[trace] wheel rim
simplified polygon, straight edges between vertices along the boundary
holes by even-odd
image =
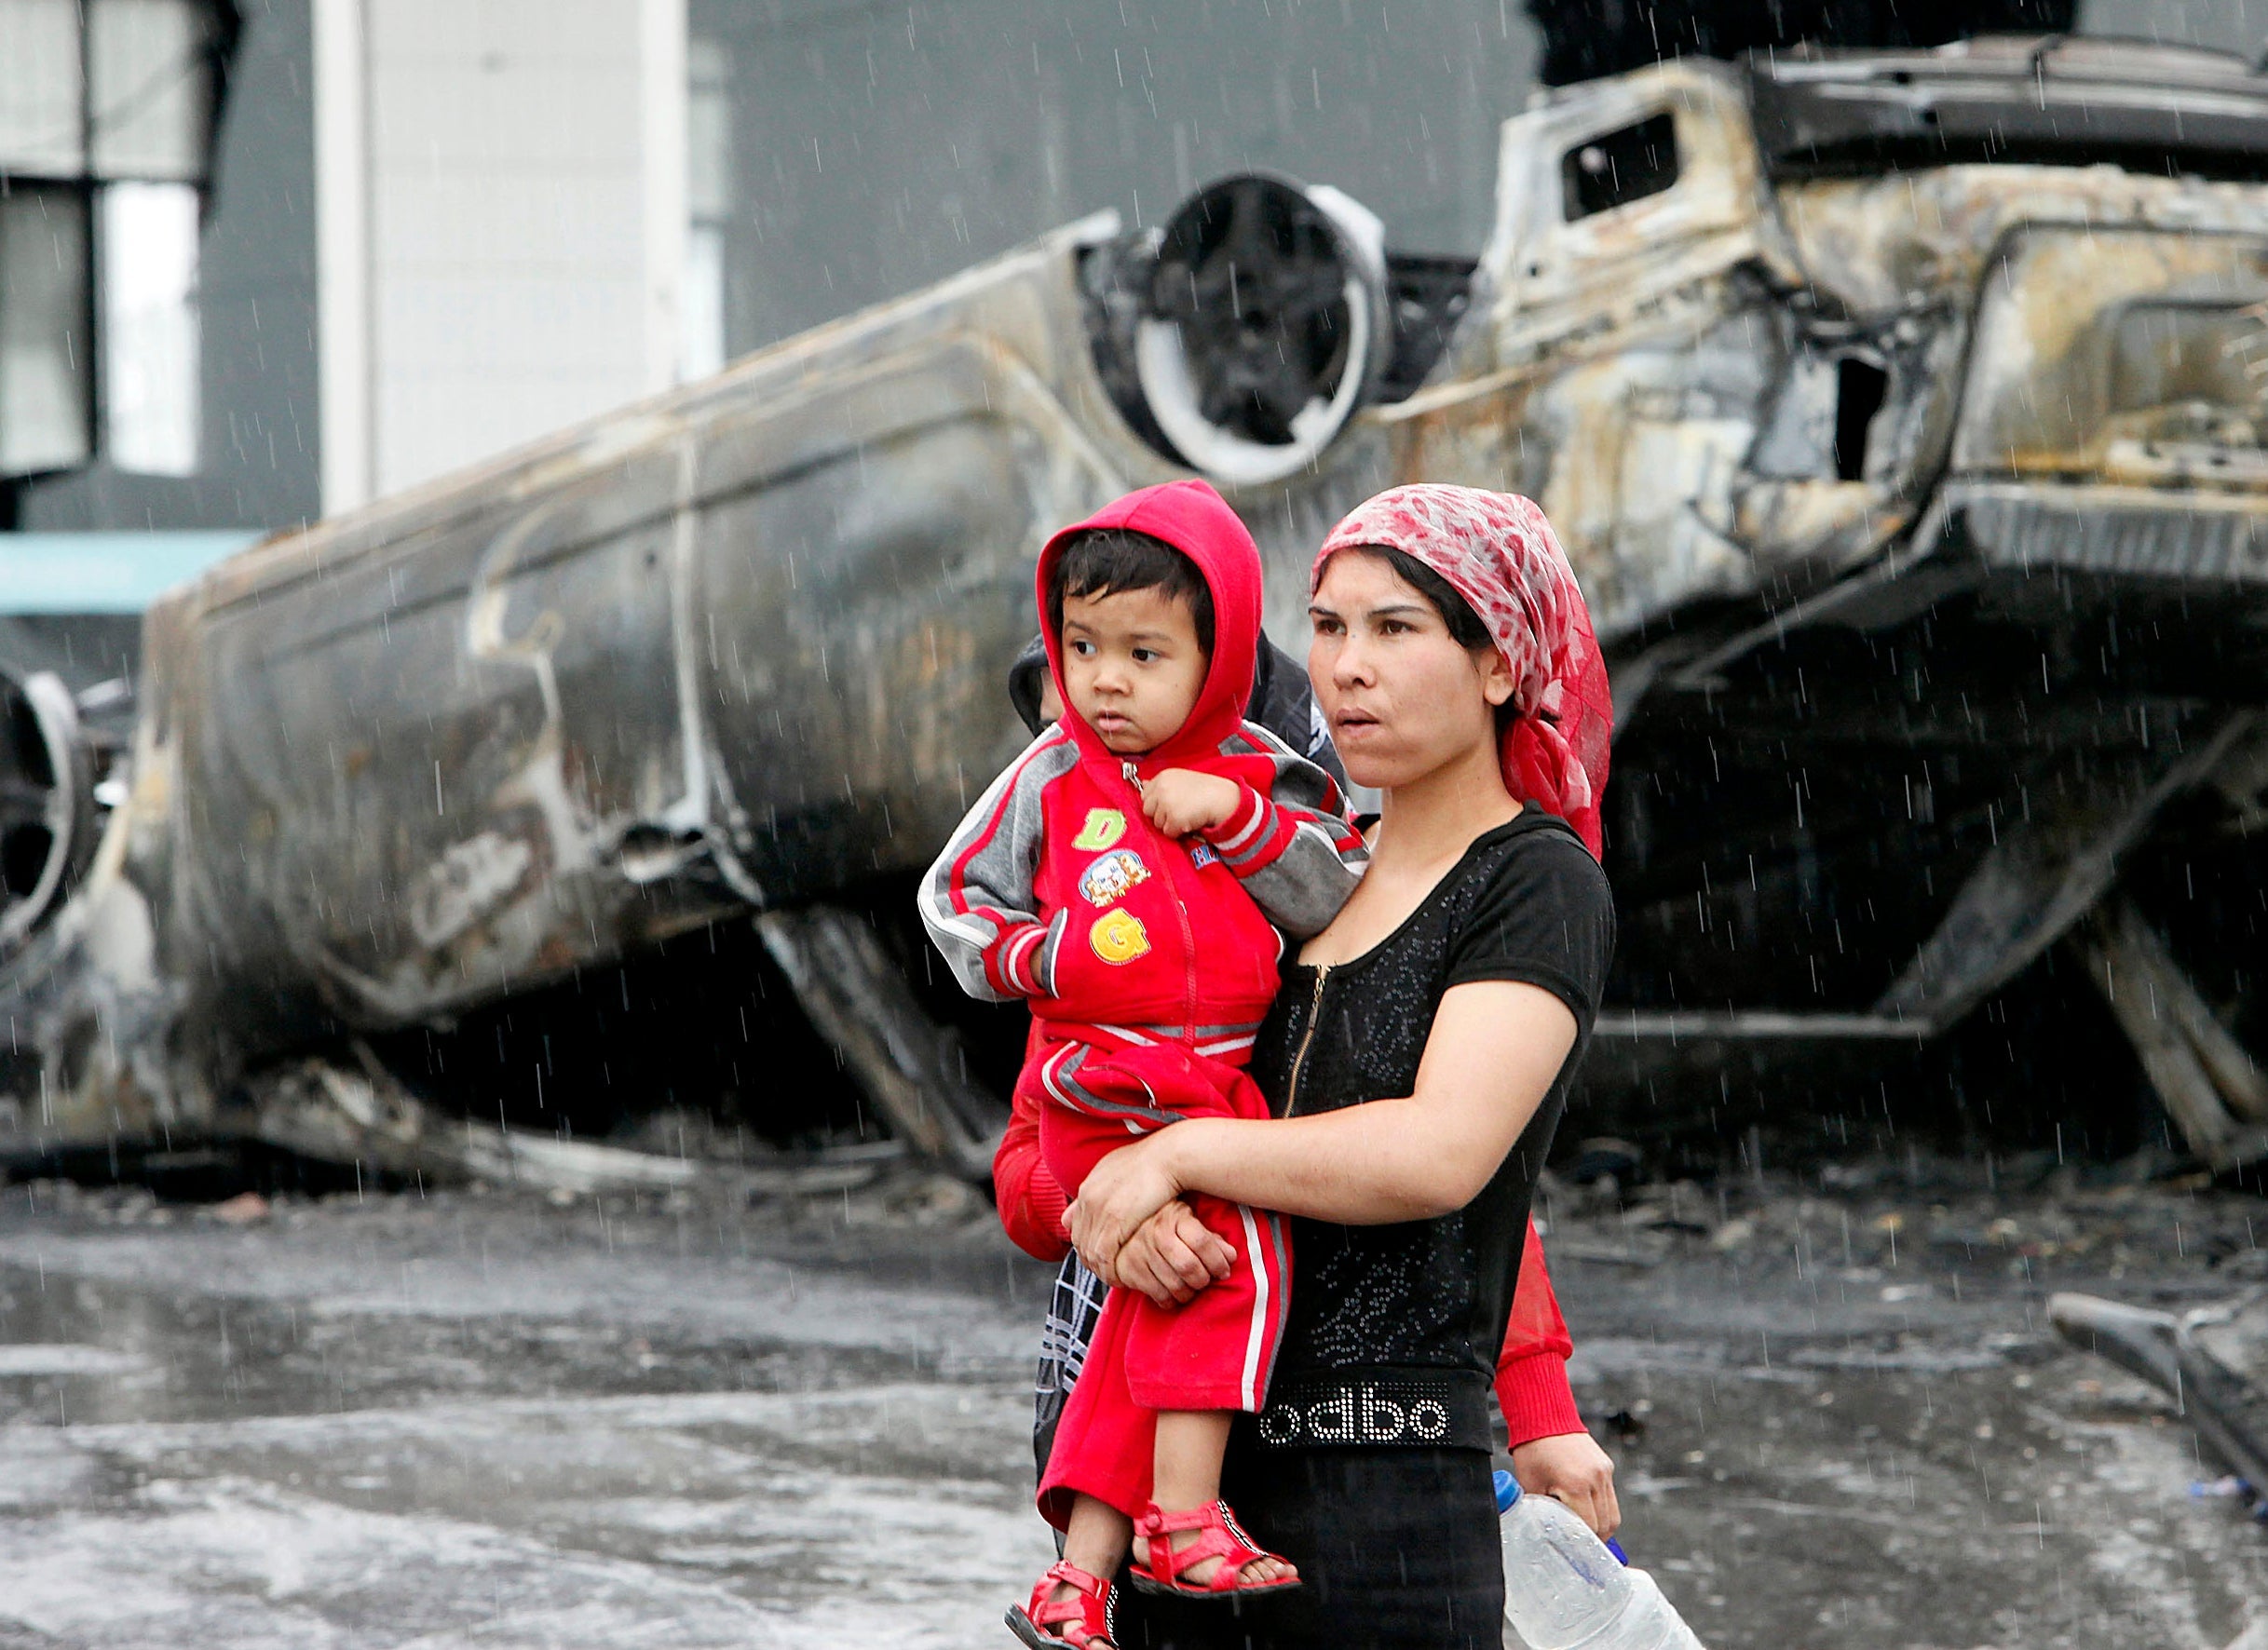
[[[53,674],[41,673],[16,679],[0,673],[0,961],[13,953],[58,906],[88,845],[88,800],[75,708],[69,691]]]
[[[1376,220],[1333,190],[1305,191],[1283,180],[1256,175],[1231,179],[1202,191],[1176,213],[1164,233],[1150,282],[1148,315],[1136,332],[1136,366],[1146,399],[1159,426],[1188,463],[1228,482],[1251,483],[1277,480],[1308,465],[1343,426],[1367,386],[1381,350],[1382,266],[1376,254]]]

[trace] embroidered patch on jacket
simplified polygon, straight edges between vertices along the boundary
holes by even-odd
[[[1201,870],[1220,861],[1220,854],[1208,843],[1200,841],[1191,845],[1189,852],[1193,867]]]
[[[1148,953],[1152,949],[1145,927],[1140,920],[1122,908],[1109,911],[1096,920],[1090,930],[1090,945],[1095,955],[1104,963],[1115,966],[1126,965]]]
[[[1125,833],[1126,820],[1122,811],[1097,807],[1090,809],[1081,829],[1072,842],[1072,847],[1081,851],[1101,851],[1114,846]]]
[[[1092,862],[1080,877],[1080,891],[1089,902],[1098,907],[1109,905],[1149,878],[1150,873],[1138,855],[1130,850],[1120,850]]]

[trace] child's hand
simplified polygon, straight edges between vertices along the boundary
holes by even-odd
[[[1151,825],[1167,836],[1181,837],[1221,825],[1233,816],[1240,803],[1240,787],[1232,779],[1185,769],[1165,769],[1146,780],[1142,788],[1143,813]]]

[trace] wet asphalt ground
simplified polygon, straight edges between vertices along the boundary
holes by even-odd
[[[1051,1556],[1029,1500],[1026,1384],[1049,1271],[1012,1253],[982,1204],[953,1185],[893,1170],[864,1187],[766,1199],[550,1200],[501,1191],[292,1201],[242,1226],[134,1194],[23,1184],[0,1192],[0,1646],[837,1645],[1007,1646],[998,1614]],[[2193,1186],[2061,1185],[1985,1195],[1857,1173],[1829,1188],[1656,1189],[1633,1201],[1555,1199],[1546,1242],[1578,1341],[1577,1392],[1619,1459],[1627,1545],[1712,1646],[2223,1646],[2268,1612],[2268,1541],[2162,1395],[2052,1338],[2041,1310],[2052,1287],[2183,1306],[2251,1298],[2268,1277],[2268,1204]]]

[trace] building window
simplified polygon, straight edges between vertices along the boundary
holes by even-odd
[[[200,372],[197,293],[199,217],[210,156],[219,64],[229,49],[234,13],[210,0],[0,0],[0,480],[76,467],[103,457],[123,469],[166,475],[192,474],[197,464]]]
[[[0,4],[0,173],[62,178],[84,176],[86,123],[81,33],[76,0],[7,0]]]
[[[0,475],[29,475],[83,466],[91,456],[92,358],[87,278],[88,234],[86,194],[75,188],[18,184],[0,196]]]
[[[91,171],[102,178],[188,182],[201,176],[211,115],[212,20],[205,7],[182,0],[89,0],[87,8]]]
[[[100,192],[101,337],[107,456],[121,470],[185,477],[197,469],[199,432],[199,330],[196,302],[200,201],[194,186],[173,183],[113,183]]]

